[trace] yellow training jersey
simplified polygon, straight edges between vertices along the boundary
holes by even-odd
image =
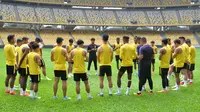
[[[174,66],[177,67],[183,67],[184,65],[185,59],[184,54],[182,46],[177,47],[181,49],[182,49],[182,51],[179,55],[178,53],[177,55],[174,59]]]
[[[182,45],[183,51],[185,59],[185,62],[187,62],[189,57],[189,46],[185,43],[183,44]]]
[[[39,54],[40,57],[42,57],[41,48],[39,48],[39,50],[35,53]]]
[[[117,44],[116,42],[115,47],[115,55],[120,55],[120,50],[121,44]]]
[[[101,53],[100,54],[100,63],[99,61],[100,65],[101,66],[107,66],[105,65],[111,66],[112,60],[111,61],[112,52],[111,47],[109,45],[105,44],[104,44],[99,47],[103,49]]]
[[[171,50],[168,46],[164,46],[163,49],[165,49],[166,53],[161,57],[160,64],[160,68],[169,68],[170,64],[171,54]]]
[[[72,49],[74,49],[74,45],[68,45],[67,48],[68,56],[70,56],[70,51],[71,53]]]
[[[197,49],[193,46],[190,46],[189,49],[189,60],[190,64],[195,64],[196,50]]]
[[[120,58],[122,59],[121,66],[125,67],[130,66],[132,66],[133,59],[136,57],[135,50],[133,46],[129,44],[124,44],[120,49]]]
[[[6,59],[6,65],[13,66],[16,64],[16,54],[14,45],[8,44],[7,45],[6,44],[4,48],[4,52]]]
[[[19,63],[24,53],[23,52],[23,48],[29,48],[28,44],[24,44],[20,46],[19,51],[18,58],[20,59],[19,61]],[[27,68],[27,55],[26,55],[20,67],[21,68]]]
[[[66,71],[66,57],[63,55],[62,50],[63,52],[64,48],[60,46],[57,46],[52,49],[52,50],[54,57],[53,56],[54,60],[54,70]]]
[[[154,53],[153,58],[155,58],[156,50],[157,52],[157,48],[154,44],[154,46],[151,46],[153,50]]]
[[[35,57],[40,55],[39,54],[35,52],[30,52],[27,57],[28,57],[28,62],[30,75],[39,75],[40,73],[40,66],[37,64],[36,59]]]
[[[85,61],[84,63],[85,59],[85,56],[84,58],[83,54],[85,50],[82,48],[76,48],[76,50],[75,48],[73,52],[74,54],[73,60],[74,62],[73,69],[73,73],[86,73],[85,68]]]

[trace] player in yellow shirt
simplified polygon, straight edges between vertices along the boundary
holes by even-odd
[[[97,59],[100,65],[99,71],[100,70],[99,76],[100,80],[100,92],[99,96],[103,96],[103,93],[104,89],[103,91],[104,86],[103,81],[104,83],[104,78],[105,74],[106,74],[108,82],[109,91],[109,95],[112,96],[112,86],[113,88],[112,79],[112,70],[111,66],[113,57],[113,49],[108,45],[108,41],[109,37],[108,35],[104,35],[102,36],[103,44],[98,48],[97,55]],[[119,42],[118,44],[120,45]]]
[[[181,41],[181,45],[183,49],[184,57],[185,59],[184,66],[181,72],[182,72],[183,76],[183,81],[181,81],[181,85],[184,85],[182,86],[187,87],[187,83],[189,68],[189,63],[188,59],[189,55],[189,47],[185,42],[185,37],[179,37],[179,38]]]
[[[41,59],[41,65],[44,77],[45,80],[51,80],[51,79],[47,77],[46,72],[46,66],[42,56],[42,51],[44,44],[42,43],[42,39],[41,39],[38,37],[36,37],[35,40],[35,42],[39,44],[39,50],[36,52],[40,55]]]
[[[29,73],[29,71],[27,61],[27,56],[30,50],[28,43],[28,39],[29,40],[27,37],[23,37],[22,39],[22,43],[23,43],[20,47],[19,54],[18,54],[20,61],[19,59],[18,67],[18,71],[21,76],[21,80],[20,83],[21,81],[20,85],[21,87],[20,94],[22,96],[30,96],[28,95],[30,94],[26,93],[27,81]]]
[[[68,57],[66,49],[65,49],[62,47],[64,39],[60,37],[59,36],[56,40],[57,45],[52,49],[51,54],[51,61],[54,62],[54,74],[55,76],[54,81],[54,85],[53,90],[54,88],[54,94],[53,98],[56,99],[57,99],[57,96],[58,84],[61,77],[62,82],[62,86],[63,94],[64,97],[63,100],[70,100],[71,98],[67,96],[67,78],[66,65],[66,61],[68,61]]]
[[[188,76],[190,77],[188,77],[190,81],[189,83],[190,85],[193,84],[193,70],[195,70],[195,64],[196,52],[196,48],[191,44],[191,40],[189,38],[188,40],[187,38],[186,43],[189,47],[189,60],[188,58],[190,65],[189,64],[189,69]]]
[[[174,68],[173,69],[175,74],[176,80],[176,87],[175,85],[173,90],[179,90],[180,88],[180,76],[179,76],[182,69],[183,69],[185,60],[184,55],[185,55],[183,51],[183,49],[181,45],[181,41],[179,39],[175,39],[177,40],[174,40],[175,50],[172,56],[172,57],[174,60],[174,65],[173,63]]]
[[[37,94],[38,90],[38,85],[40,81],[41,76],[40,75],[40,71],[42,63],[41,62],[41,57],[37,52],[40,50],[39,45],[40,44],[34,43],[31,46],[31,50],[33,51],[29,53],[27,57],[29,68],[30,76],[32,84],[33,90],[34,90],[34,94],[32,94],[31,92],[30,97],[35,99],[39,98]]]
[[[160,50],[159,55],[160,65],[159,69],[160,75],[162,79],[162,84],[163,90],[159,91],[162,92],[168,92],[169,82],[167,78],[169,68],[170,64],[171,54],[171,49],[167,46],[168,44],[168,39],[166,38],[167,39],[162,39],[162,46],[163,46]]]
[[[135,50],[133,46],[129,44],[129,38],[128,36],[124,36],[123,39],[124,44],[120,49],[120,59],[122,59],[121,66],[120,71],[119,69],[117,81],[118,90],[116,94],[119,95],[121,94],[121,79],[124,73],[127,71],[128,77],[128,83],[127,88],[126,95],[129,95],[131,85],[132,81],[132,79],[133,67],[132,62],[135,56],[134,55]]]
[[[69,39],[69,45],[66,46],[66,49],[67,51],[69,57],[71,52],[74,48],[73,41],[73,40],[74,39]],[[73,66],[73,62],[70,62],[69,60],[68,65],[68,76],[71,77],[72,76]]]
[[[115,56],[117,67],[118,71],[119,70],[119,66],[120,56],[119,58],[120,52],[120,48],[122,45],[120,43],[120,38],[116,38],[116,44],[113,45],[113,49],[115,52]]]
[[[154,76],[155,66],[155,54],[157,54],[158,53],[157,48],[155,45],[155,41],[151,41],[151,46],[154,52],[154,54],[152,60],[152,73]]]
[[[16,61],[18,66],[19,59],[20,60],[18,55],[19,53],[20,47],[22,44],[22,40],[21,39],[17,39],[17,46],[15,47],[16,55]],[[21,77],[20,75],[18,80],[19,84],[19,89],[20,87],[20,83]],[[16,85],[15,87],[17,87]]]
[[[6,58],[6,69],[7,75],[5,81],[6,93],[11,93],[9,94],[14,95],[17,93],[15,92],[14,91],[14,86],[15,78],[17,74],[16,67],[16,54],[14,45],[15,43],[15,36],[13,35],[8,35],[7,40],[8,40],[8,44],[6,46],[5,44],[4,50],[4,54]],[[10,90],[9,87],[9,83],[10,85]]]
[[[70,59],[71,63],[73,60],[74,64],[73,69],[74,80],[76,83],[76,91],[78,98],[78,100],[81,100],[80,89],[80,80],[82,80],[83,81],[85,85],[85,89],[88,94],[88,99],[92,99],[92,97],[90,93],[90,88],[87,75],[86,73],[85,62],[86,60],[88,63],[87,51],[84,49],[83,48],[84,42],[82,40],[78,40],[77,43],[78,47],[72,50],[72,52],[70,54]]]

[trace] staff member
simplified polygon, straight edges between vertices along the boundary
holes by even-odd
[[[87,51],[89,53],[89,57],[88,70],[88,75],[90,75],[90,69],[92,62],[94,63],[95,71],[96,71],[96,75],[98,75],[97,66],[97,61],[96,54],[98,46],[95,44],[95,38],[91,38],[91,44],[88,46]]]

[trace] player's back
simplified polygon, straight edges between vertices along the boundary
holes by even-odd
[[[100,66],[105,65],[111,65],[111,57],[112,53],[111,48],[109,45],[105,44],[101,45],[102,52],[100,54]]]
[[[40,73],[40,68],[38,64],[37,63],[36,64],[35,57],[38,56],[40,55],[34,52],[30,52],[27,57],[28,57],[28,59],[29,71],[31,75],[39,75]]]
[[[84,64],[85,59],[84,55],[83,55],[85,50],[82,48],[75,48],[73,51],[73,55],[74,55],[73,59],[74,63],[73,68],[74,73],[85,73],[85,62]]]
[[[66,70],[66,58],[63,53],[64,48],[60,46],[55,46],[57,47],[53,48],[52,52],[53,51],[54,58],[53,56],[54,60],[54,69],[57,70]]]
[[[134,55],[135,50],[133,46],[129,44],[125,44],[121,47],[120,52],[120,57],[122,60],[121,66],[132,66],[132,63]]]
[[[7,45],[6,44],[4,48],[4,52],[6,59],[6,64],[9,65],[15,65],[16,63],[16,56],[15,49],[14,45],[8,44]]]

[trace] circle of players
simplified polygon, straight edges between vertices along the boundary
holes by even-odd
[[[150,89],[149,94],[153,94],[153,86],[152,75],[154,74],[155,54],[159,53],[159,73],[161,77],[162,81],[162,88],[163,88],[160,92],[165,93],[169,92],[169,81],[171,73],[174,73],[176,80],[176,84],[172,90],[179,90],[181,84],[185,87],[189,84],[193,84],[193,71],[195,68],[195,58],[196,52],[195,48],[191,43],[190,39],[185,40],[184,36],[174,40],[172,45],[171,40],[166,38],[161,40],[162,47],[158,53],[154,40],[149,45],[147,42],[147,38],[143,37],[134,37],[134,44],[130,44],[129,41],[130,40],[128,36],[122,36],[123,44],[120,43],[120,38],[116,38],[116,44],[112,45],[109,44],[109,35],[102,35],[102,46],[96,46],[94,37],[91,39],[91,43],[85,51],[84,46],[84,41],[80,39],[76,41],[76,48],[73,44],[73,39],[69,39],[69,44],[64,49],[63,44],[64,39],[61,37],[56,38],[56,43],[51,51],[51,60],[54,64],[54,74],[55,76],[53,89],[54,93],[53,99],[57,99],[57,95],[58,85],[60,79],[62,80],[63,100],[68,100],[72,99],[67,95],[67,79],[73,75],[76,86],[77,99],[81,101],[80,88],[80,83],[81,79],[84,82],[87,94],[88,94],[88,99],[92,99],[90,92],[90,86],[88,81],[88,77],[90,74],[90,68],[92,61],[94,64],[96,72],[96,75],[99,75],[100,83],[100,92],[98,95],[102,97],[104,96],[104,85],[103,83],[105,74],[107,76],[109,91],[109,96],[113,95],[112,89],[113,85],[112,80],[112,68],[113,52],[115,52],[115,56],[117,68],[118,69],[117,84],[118,89],[115,95],[121,95],[121,78],[126,71],[128,76],[126,95],[129,95],[132,81],[133,68],[136,72],[137,69],[136,75],[137,74],[139,79],[139,83],[138,92],[134,95],[141,96],[144,89],[145,90],[145,86],[147,79],[149,84]],[[6,58],[6,66],[7,76],[5,80],[6,93],[8,94],[15,95],[16,94],[14,86],[15,79],[18,71],[19,75],[20,73],[19,80],[20,96],[29,96],[34,99],[38,99],[38,87],[41,77],[41,70],[44,75],[45,79],[52,80],[46,76],[46,67],[44,61],[42,57],[42,48],[44,44],[40,38],[36,38],[35,41],[29,42],[27,37],[23,37],[22,39],[17,39],[17,45],[15,48],[15,36],[10,34],[7,38],[9,44],[5,45],[4,49],[4,53]],[[30,76],[31,81],[30,90],[30,94],[26,92],[26,89],[28,76]],[[89,62],[88,65],[88,71],[86,74],[85,66],[85,62]],[[183,73],[183,81],[180,81],[179,73]],[[99,64],[99,71],[97,71],[97,61]],[[68,61],[68,70],[66,68],[66,61]],[[90,53],[88,58],[87,53]],[[68,76],[67,78],[67,71],[68,71]]]

